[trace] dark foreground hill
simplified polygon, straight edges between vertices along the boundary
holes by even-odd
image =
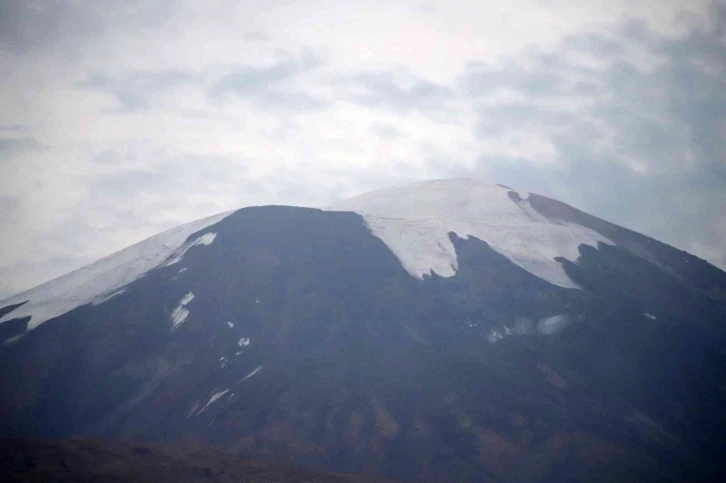
[[[46,440],[27,438],[0,438],[0,471],[2,482],[10,483],[233,483],[395,483],[387,479],[355,475],[325,473],[246,460],[232,454],[217,450],[175,445],[147,444],[135,444],[95,439]]]
[[[208,443],[250,458],[331,471],[373,474],[414,482],[725,481],[726,420],[726,273],[693,256],[544,197],[492,185],[459,180],[420,184],[357,197],[329,210],[280,206],[252,207],[168,232],[0,304],[0,433],[59,438],[79,435],[144,442]]]

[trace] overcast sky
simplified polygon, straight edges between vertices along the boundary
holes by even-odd
[[[242,206],[269,204],[323,206],[349,196],[389,185],[435,178],[471,176],[554,197],[600,217],[654,237],[726,268],[726,2],[690,0],[537,0],[417,2],[413,1],[279,0],[252,2],[205,0],[0,0],[0,299],[38,284],[178,224]]]

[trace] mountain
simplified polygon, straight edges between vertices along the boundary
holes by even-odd
[[[726,274],[699,258],[546,197],[472,180],[442,180],[396,187],[364,194],[323,210],[283,206],[250,207],[178,227],[0,303],[0,433],[59,438],[78,435],[134,441],[207,444],[251,458],[333,471],[376,474],[404,481],[584,481],[596,476],[599,481],[713,481],[725,475],[719,461],[726,444]]]

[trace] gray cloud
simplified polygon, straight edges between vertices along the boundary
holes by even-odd
[[[0,137],[0,162],[4,157],[8,157],[23,152],[37,150],[43,148],[43,144],[33,137],[26,136],[24,137]]]
[[[392,72],[372,72],[357,75],[348,79],[349,97],[354,103],[371,108],[383,108],[406,112],[414,110],[425,111],[439,110],[445,108],[448,102],[454,98],[454,94],[451,88],[437,84],[416,76],[397,76]]]
[[[585,33],[585,34],[574,36],[570,36],[562,40],[562,47],[566,49],[571,49],[575,51],[611,58],[624,54],[626,50],[621,39],[611,36],[607,37],[601,34]],[[630,21],[628,25],[632,24]]]
[[[192,72],[174,71],[132,71],[113,76],[103,73],[92,74],[84,81],[77,84],[77,88],[82,88],[101,91],[110,95],[118,102],[120,109],[127,110],[146,109],[150,107],[150,103],[153,96],[166,91],[171,88],[187,83],[200,82],[200,76]]]
[[[19,216],[20,206],[20,201],[16,198],[0,195],[0,219],[7,220],[11,220],[15,219]]]
[[[230,96],[244,99],[266,108],[274,108],[295,111],[320,109],[328,105],[327,100],[311,94],[295,84],[295,80],[317,69],[321,64],[320,60],[309,54],[296,58],[280,60],[266,67],[243,65],[216,69],[224,72],[220,74],[214,70],[204,72],[172,70],[120,72],[112,75],[107,73],[93,73],[88,75],[87,79],[75,85],[80,89],[88,89],[103,92],[113,97],[122,111],[144,110],[154,107],[153,99],[161,94],[168,94],[173,88],[185,85],[191,85],[205,92],[209,100],[217,104],[221,103]]]
[[[374,122],[369,125],[369,131],[376,136],[381,139],[385,141],[391,141],[402,137],[405,135],[393,125],[389,123]]]
[[[472,63],[463,80],[466,93],[475,98],[493,95],[497,90],[505,88],[536,96],[545,96],[562,95],[568,91],[568,80],[559,75],[561,70],[555,65],[551,64],[549,56],[538,56],[535,68],[524,69],[516,63],[511,63],[501,68],[493,68],[483,63]]]
[[[22,53],[43,48],[57,48],[61,43],[69,46],[101,37],[112,25],[135,26],[141,28],[157,27],[170,19],[179,6],[178,2],[172,2],[161,0],[107,0],[100,2],[89,0],[57,0],[49,1],[27,0],[0,0],[0,45],[16,53]]]
[[[239,66],[216,82],[212,90],[214,94],[221,95],[232,93],[239,95],[245,95],[274,87],[318,67],[321,63],[316,58],[309,56],[299,60],[291,60],[280,62],[268,67]]]
[[[14,123],[0,123],[0,131],[15,133],[22,132],[27,132],[28,127],[22,124]]]
[[[265,67],[242,65],[235,67],[210,85],[208,92],[210,97],[219,101],[230,95],[251,100],[260,106],[298,110],[320,109],[328,105],[326,100],[308,93],[300,88],[296,87],[294,81],[318,68],[322,62],[315,56],[308,54],[296,59],[285,59]]]
[[[270,37],[268,33],[263,31],[249,31],[244,34],[244,39],[253,42],[264,42],[269,41]]]

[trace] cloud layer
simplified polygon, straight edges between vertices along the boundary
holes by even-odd
[[[499,6],[465,1],[412,3],[303,2],[271,1],[263,6],[224,1],[0,1],[0,82],[0,226],[5,235],[0,246],[0,298],[43,282],[176,224],[238,207],[271,203],[321,206],[381,186],[440,177],[473,176],[551,196],[619,224],[640,231],[726,267],[726,8],[721,2],[580,2],[515,0]]]

